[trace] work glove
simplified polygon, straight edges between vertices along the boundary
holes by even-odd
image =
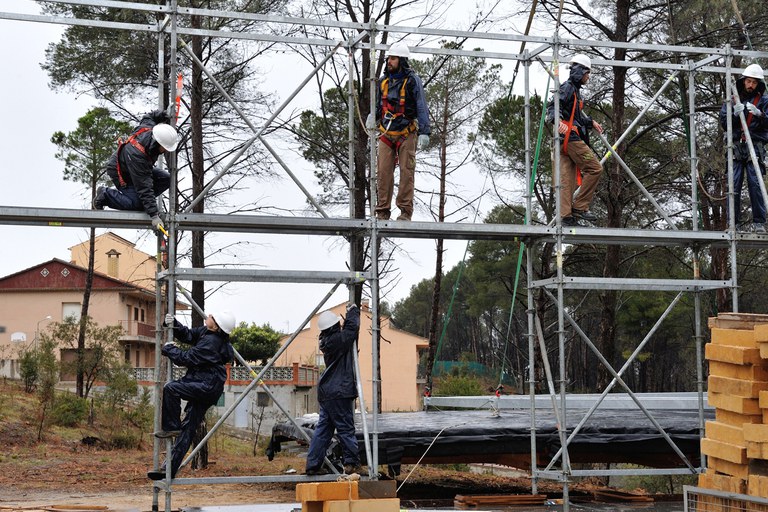
[[[738,103],[733,106],[733,115],[737,117],[743,112],[745,107],[743,103]]]
[[[155,232],[159,234],[164,230],[164,226],[162,221],[158,215],[156,215],[151,218],[152,227]]]
[[[372,130],[376,128],[376,125],[375,118],[372,112],[367,117],[366,119],[365,126],[367,130]]]
[[[353,309],[359,307],[354,303],[348,303],[346,307],[346,311],[348,312]]]
[[[753,104],[754,103],[748,102],[750,103],[746,103],[746,108],[749,112],[751,114],[754,116],[758,116],[759,117],[763,115],[763,114],[758,107]]]
[[[418,136],[418,150],[422,150],[426,149],[429,144],[430,140],[429,135],[423,134]]]
[[[168,313],[165,316],[164,325],[169,326],[173,326],[174,324],[174,317],[172,314]]]

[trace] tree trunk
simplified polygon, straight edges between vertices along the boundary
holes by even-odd
[[[601,316],[598,343],[598,348],[609,363],[614,366],[616,362],[616,321],[617,295],[615,291],[608,290],[601,293]],[[622,205],[621,199],[623,184],[622,170],[616,159],[612,159],[608,174],[607,227],[616,228],[621,227]],[[615,134],[622,134],[625,114],[624,110],[626,79],[626,68],[615,65],[613,69],[614,85],[612,108],[613,106],[612,127]],[[616,14],[615,42],[626,42],[628,33],[630,0],[618,0]],[[609,245],[606,250],[603,274],[606,278],[618,277],[621,257],[621,245]],[[602,389],[610,382],[611,375],[601,364],[598,371],[598,387]],[[626,48],[616,48],[614,57],[616,61],[626,60]],[[621,144],[617,150],[618,154],[623,155],[625,146]]]
[[[88,266],[86,276],[85,288],[82,301],[77,343],[76,358],[76,393],[78,397],[87,398],[87,393],[85,392],[84,379],[85,338],[89,309],[89,302],[92,289],[94,273],[95,237],[95,228],[91,226],[89,237],[89,245]],[[91,197],[93,202],[96,193],[97,177],[94,175],[91,181]]]

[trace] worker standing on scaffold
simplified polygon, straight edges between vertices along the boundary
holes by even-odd
[[[598,218],[589,210],[603,169],[598,157],[589,146],[589,130],[594,129],[602,134],[603,127],[584,112],[580,89],[588,82],[591,71],[591,59],[585,55],[577,54],[571,59],[569,79],[561,84],[559,90],[560,118],[557,125],[557,130],[560,135],[558,139],[562,145],[560,153],[560,213],[563,226],[578,226],[580,221],[593,222]],[[554,98],[548,103],[546,120],[549,124],[554,124]],[[573,196],[578,185],[578,195]],[[579,175],[583,177],[579,184]]]
[[[766,209],[759,181],[765,173],[765,152],[764,145],[768,140],[768,99],[765,95],[766,87],[763,70],[758,64],[750,64],[736,82],[740,100],[733,105],[732,111],[734,118],[732,125],[734,202],[734,209],[737,228],[740,224],[741,208],[741,194],[745,173],[747,178],[747,187],[752,209],[752,233],[766,234]],[[740,119],[742,113],[746,113],[746,122],[756,155],[760,172],[759,176],[754,168]],[[723,130],[727,130],[727,108],[728,100],[722,106],[719,117]]]
[[[100,210],[107,207],[119,210],[144,211],[150,216],[153,229],[157,232],[163,231],[164,227],[157,208],[156,197],[170,188],[170,174],[154,165],[161,154],[175,151],[178,144],[178,133],[169,123],[170,119],[165,111],[157,110],[142,117],[140,123],[126,140],[120,140],[117,149],[108,160],[104,170],[110,177],[117,188],[98,187],[92,208]]]

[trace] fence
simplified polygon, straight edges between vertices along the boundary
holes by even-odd
[[[768,499],[761,497],[733,493],[689,486],[684,486],[684,512],[768,512]]]

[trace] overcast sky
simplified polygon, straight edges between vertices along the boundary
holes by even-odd
[[[90,97],[77,97],[69,93],[54,93],[48,87],[48,77],[40,67],[47,45],[60,39],[64,26],[5,20],[0,19],[0,44],[3,49],[4,76],[0,83],[3,118],[0,133],[3,185],[0,189],[0,204],[27,207],[89,208],[88,192],[83,185],[64,181],[62,177],[63,164],[54,158],[55,147],[49,140],[54,131],[71,131],[76,127],[77,119],[98,103]],[[331,287],[329,285],[232,283],[208,298],[207,310],[231,309],[239,321],[270,323],[274,328],[285,331],[294,330]],[[293,270],[345,271],[349,250],[335,238],[283,235],[242,235],[252,243],[247,249],[239,249],[235,261],[265,268]],[[68,260],[70,247],[88,239],[88,230],[75,228],[23,227],[0,225],[5,250],[0,251],[0,275],[7,275],[55,257]],[[386,299],[392,303],[408,295],[410,287],[434,273],[434,240],[404,241],[410,255],[397,262],[402,274],[398,285]],[[271,199],[266,202],[300,210],[306,207],[303,197],[287,178],[279,182],[258,184],[257,195]],[[15,13],[39,13],[39,7],[31,0],[2,0],[0,11]],[[154,253],[154,238],[136,230],[114,230],[121,236],[137,243],[139,247],[150,253]],[[466,242],[446,240],[445,271],[456,265],[463,255]],[[294,169],[309,189],[317,191],[310,167],[304,165]],[[266,82],[265,87],[279,96],[292,92],[293,87]],[[209,243],[227,244],[232,240],[221,234],[209,237]],[[332,305],[346,300],[347,292],[343,288],[327,304]],[[480,188],[484,179],[478,174],[468,178]],[[423,214],[415,213],[414,220],[431,220]],[[493,203],[487,200],[482,209],[486,214]],[[309,71],[297,73],[297,84]]]

